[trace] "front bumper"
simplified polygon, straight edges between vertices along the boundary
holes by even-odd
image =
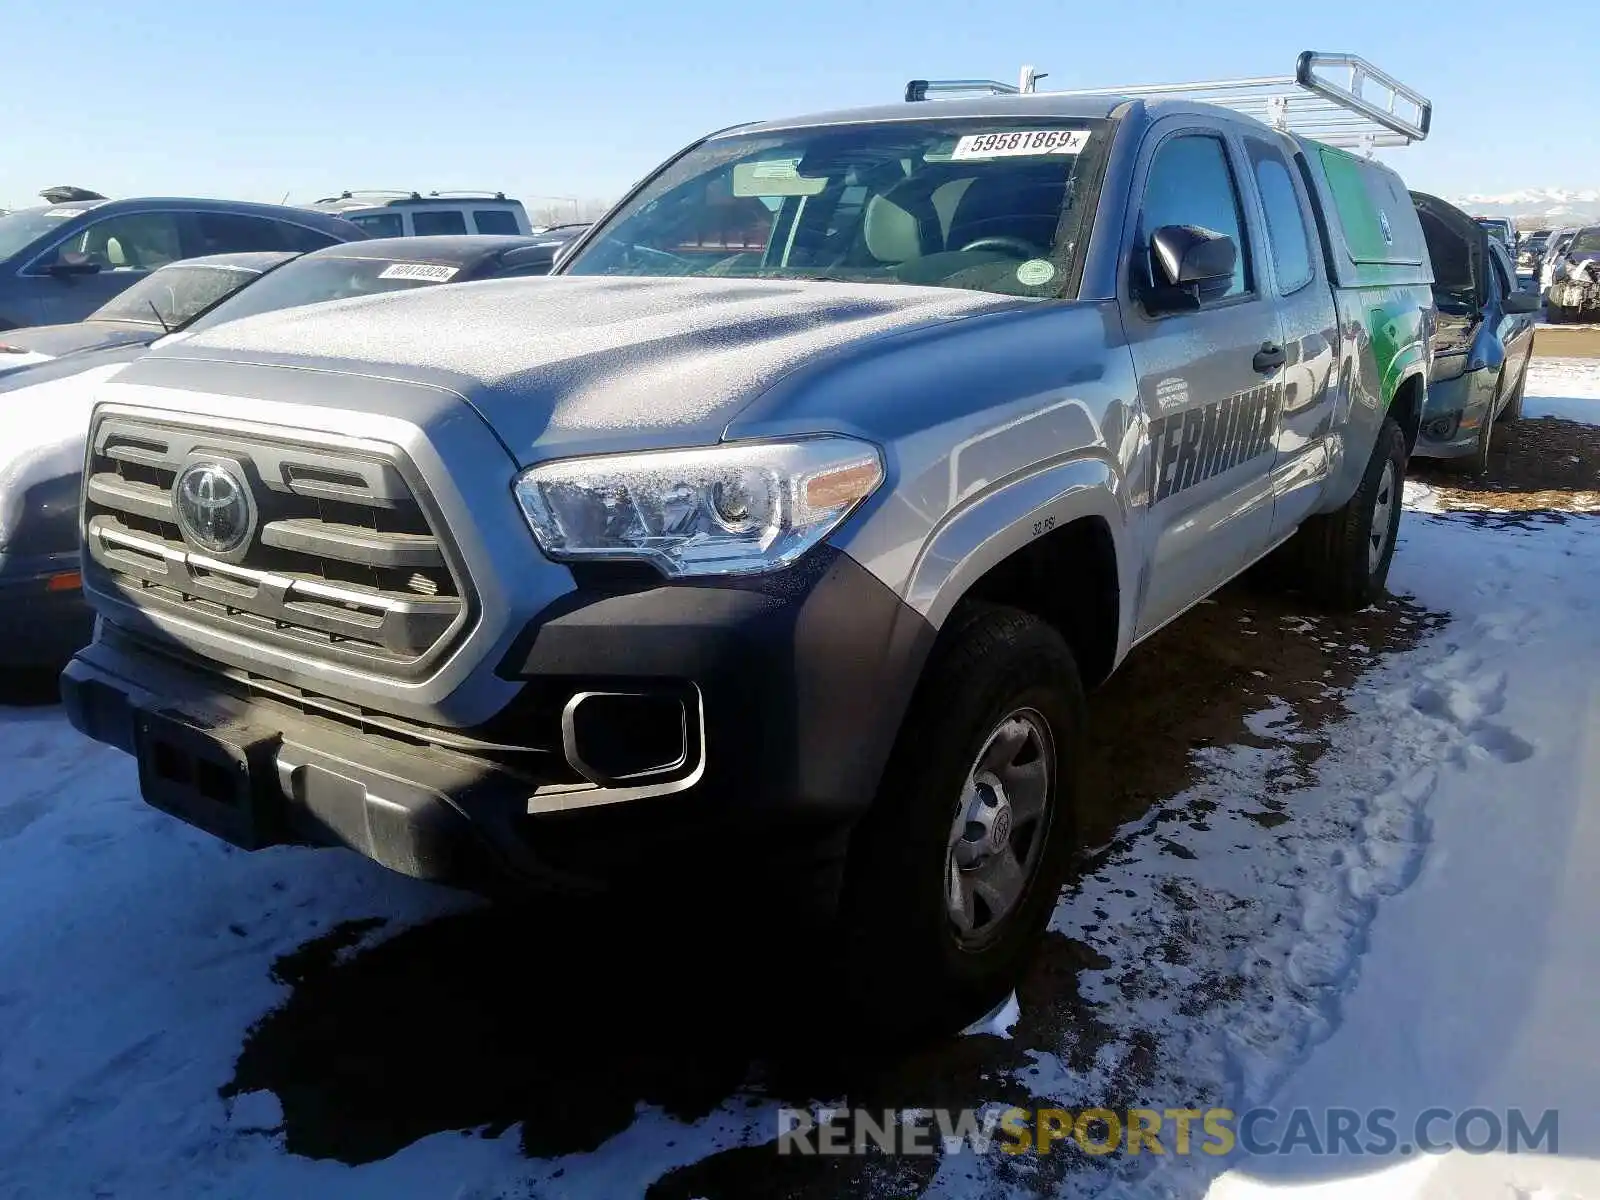
[[[0,668],[58,667],[76,650],[87,645],[93,634],[94,612],[83,599],[80,583],[78,550],[74,549],[53,554],[15,555],[0,554]]]
[[[1413,456],[1446,459],[1467,457],[1476,451],[1481,427],[1489,418],[1498,379],[1498,369],[1486,366],[1475,370],[1469,370],[1452,379],[1431,381]]]
[[[463,731],[416,726],[207,663],[108,625],[63,673],[63,700],[77,729],[140,757],[141,788],[149,802],[250,849],[282,842],[345,845],[405,874],[490,892],[506,881],[579,888],[598,886],[684,851],[704,855],[713,840],[832,838],[870,805],[934,631],[850,557],[824,548],[787,571],[754,580],[582,587],[541,612],[500,661],[479,666],[522,684],[520,696],[485,726]]]

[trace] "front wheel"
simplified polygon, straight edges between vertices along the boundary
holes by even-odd
[[[1336,511],[1308,518],[1284,550],[1287,580],[1331,608],[1353,611],[1364,607],[1382,596],[1393,556],[1401,514],[1407,451],[1405,435],[1391,415],[1385,417],[1360,485],[1345,505]]]
[[[999,606],[975,605],[953,617],[931,659],[907,717],[872,811],[857,829],[850,850],[843,917],[847,967],[858,1016],[874,1029],[910,1036],[941,1033],[980,1014],[1016,985],[1054,907],[1068,866],[1074,837],[1074,776],[1084,721],[1082,688],[1072,653],[1056,630],[1027,613]]]
[[[1528,363],[1526,359],[1511,393],[1498,419],[1501,423],[1518,421],[1522,416]]]

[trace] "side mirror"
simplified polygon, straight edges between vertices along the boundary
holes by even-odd
[[[1502,302],[1502,311],[1508,314],[1524,314],[1537,312],[1541,305],[1539,297],[1536,293],[1529,291],[1515,291],[1505,296]]]
[[[1194,308],[1205,301],[1223,296],[1231,285],[1238,258],[1238,247],[1231,237],[1198,226],[1170,225],[1156,229],[1150,237],[1151,291],[1145,302],[1154,311],[1175,311]]]
[[[55,260],[45,267],[46,273],[59,278],[96,274],[101,270],[100,264],[91,260],[85,254],[75,251],[62,251]]]

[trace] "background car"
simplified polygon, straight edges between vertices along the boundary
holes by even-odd
[[[1555,266],[1561,259],[1572,240],[1579,231],[1579,227],[1564,227],[1553,230],[1547,242],[1545,252],[1539,270],[1538,281],[1541,297],[1546,295],[1552,282]]]
[[[1516,264],[1519,275],[1536,275],[1543,259],[1552,230],[1540,229],[1524,235],[1517,248],[1516,255]]]
[[[1553,265],[1551,285],[1548,290],[1547,318],[1551,323],[1600,318],[1600,225],[1591,225],[1578,230]]]
[[[373,239],[309,253],[275,271],[254,286],[226,300],[191,323],[178,336],[184,336],[251,315],[308,304],[404,290],[441,283],[463,283],[488,279],[548,274],[554,253],[567,242],[542,235],[508,237],[466,235],[456,236]]]
[[[1433,290],[1437,316],[1433,362],[1414,456],[1444,460],[1468,472],[1486,470],[1492,429],[1496,419],[1515,421],[1521,414],[1524,379],[1533,347],[1533,333],[1539,302],[1534,292],[1517,290],[1514,266],[1503,245],[1483,225],[1446,201],[1413,191],[1434,272]]]
[[[462,234],[524,235],[533,231],[522,202],[507,198],[503,192],[453,192],[347,191],[336,197],[322,198],[309,207],[316,211],[335,214],[361,227],[373,238]]]
[[[164,199],[72,200],[20,210],[0,218],[0,329],[80,321],[151,271],[177,260],[221,253],[248,251],[302,252],[366,237],[362,229],[338,217],[291,207],[215,200]]]
[[[1507,218],[1475,217],[1475,222],[1493,238],[1495,238],[1508,253],[1514,253],[1518,239],[1518,231],[1514,220]]]
[[[273,268],[297,256],[289,251],[217,255],[181,260],[155,270],[107,302],[82,322],[22,328],[0,335],[0,377],[55,361],[63,367],[74,364],[81,357],[124,346],[142,347],[175,330]]]
[[[60,358],[0,379],[0,628],[26,634],[0,638],[0,667],[52,666],[89,641],[93,616],[82,600],[78,567],[78,499],[88,417],[97,386],[145,351],[148,343],[138,342]],[[217,325],[274,310],[442,284],[548,273],[553,254],[571,238],[470,236],[363,240],[298,256],[282,262],[150,345],[167,345]]]

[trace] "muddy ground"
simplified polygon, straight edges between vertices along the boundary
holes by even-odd
[[[687,914],[484,910],[415,928],[352,958],[340,952],[367,930],[344,928],[277,966],[294,995],[253,1032],[238,1062],[233,1090],[271,1089],[282,1100],[288,1150],[356,1162],[381,1158],[429,1132],[483,1126],[495,1131],[523,1121],[523,1148],[536,1158],[590,1150],[629,1125],[637,1103],[654,1104],[687,1121],[706,1115],[727,1097],[755,1087],[799,1105],[845,1096],[872,1109],[964,1106],[998,1098],[1030,1103],[1025,1089],[998,1076],[1027,1065],[1027,1050],[1095,1052],[1097,1017],[1078,1003],[1076,977],[1093,952],[1052,934],[1020,993],[1023,1019],[1011,1041],[966,1037],[879,1062],[857,1050],[842,1061],[807,1036],[807,1016],[791,1007],[785,981]],[[1241,583],[1207,602],[1141,647],[1092,701],[1095,746],[1085,771],[1086,817],[1081,870],[1093,870],[1119,826],[1171,801],[1195,775],[1194,752],[1201,747],[1254,742],[1243,718],[1268,706],[1268,695],[1291,703],[1304,730],[1314,731],[1339,709],[1338,690],[1385,654],[1404,649],[1445,619],[1397,598],[1350,616],[1326,616],[1299,602]],[[661,1197],[915,1193],[938,1165],[935,1159],[782,1157],[764,1147],[730,1150],[665,1177],[651,1192]],[[1258,820],[1269,826],[1294,819],[1279,799],[1262,796]],[[1308,764],[1320,751],[1313,736],[1295,747]],[[1144,836],[1161,837],[1159,821]]]
[[[1600,510],[1600,426],[1549,417],[1497,423],[1491,441],[1488,471],[1481,475],[1464,475],[1427,460],[1413,460],[1410,475],[1434,488],[1446,508],[1511,512],[1571,512]]]
[[[1535,355],[1547,357],[1580,357],[1595,358],[1600,357],[1600,325],[1587,324],[1579,326],[1540,326],[1535,334]]]

